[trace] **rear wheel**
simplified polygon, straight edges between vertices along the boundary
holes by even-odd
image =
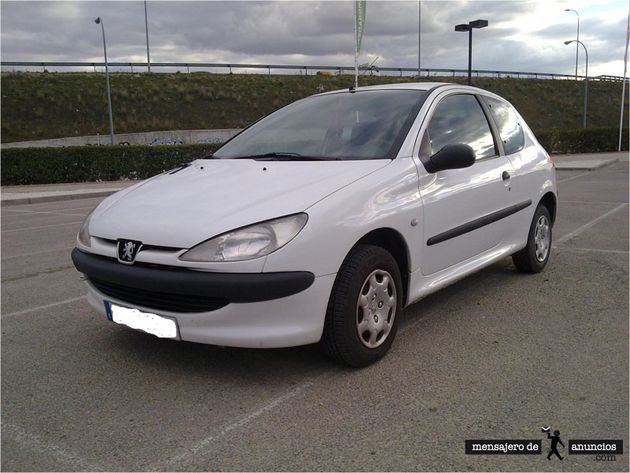
[[[344,262],[337,276],[328,306],[321,345],[327,355],[337,360],[354,367],[366,366],[383,357],[389,349],[396,334],[399,316],[402,309],[402,285],[400,271],[396,262],[392,255],[381,247],[369,245],[359,245],[353,249]]]
[[[512,256],[515,265],[519,271],[529,273],[537,273],[543,270],[547,263],[551,252],[552,236],[552,229],[551,218],[547,207],[541,204],[537,208],[529,230],[527,246]]]

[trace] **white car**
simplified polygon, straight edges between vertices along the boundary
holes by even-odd
[[[85,220],[72,255],[76,268],[85,276],[90,304],[113,321],[166,338],[226,346],[268,348],[320,343],[329,356],[353,366],[364,366],[382,357],[392,345],[403,308],[444,286],[510,255],[517,269],[532,273],[542,271],[549,259],[557,202],[554,164],[521,117],[503,98],[478,88],[442,83],[410,83],[341,90],[305,98],[274,112],[238,134],[215,153],[132,186],[105,199]]]

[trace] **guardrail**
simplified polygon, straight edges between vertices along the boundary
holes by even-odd
[[[278,71],[295,71],[306,74],[322,71],[333,72],[337,75],[354,73],[354,66],[318,65],[247,64],[239,63],[175,63],[151,62],[152,69],[167,69],[185,70],[189,73],[196,70],[200,72],[205,69],[220,70],[225,73],[232,73],[236,70],[264,70],[269,74]],[[1,61],[0,66],[4,68],[41,68],[45,71],[51,68],[89,68],[99,73],[98,68],[104,68],[104,62],[12,61]],[[472,70],[474,76],[506,77],[548,79],[576,79],[576,75],[519,71],[481,70]],[[391,67],[361,66],[359,69],[362,75],[379,75],[383,73],[387,75],[402,75],[418,76],[418,69],[410,67]],[[108,62],[109,67],[117,72],[139,72],[136,70],[147,68],[147,62]],[[467,69],[440,68],[421,68],[421,75],[429,77],[433,75],[448,75],[454,77],[458,75],[467,75]],[[622,76],[605,76],[589,77],[590,80],[624,81]],[[577,79],[584,79],[584,76],[577,76]]]

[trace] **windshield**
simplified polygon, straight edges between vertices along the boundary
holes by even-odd
[[[264,156],[268,159],[282,155],[286,157],[321,159],[379,159],[394,158],[426,95],[424,90],[368,90],[366,91],[346,92],[310,97],[291,104],[271,114],[238,135],[214,153],[213,158],[243,158]]]

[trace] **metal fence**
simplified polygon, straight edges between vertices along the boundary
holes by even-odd
[[[295,74],[308,74],[327,73],[337,75],[354,74],[354,66],[315,65],[244,64],[240,63],[177,63],[151,62],[152,70],[172,71],[229,73],[242,72],[275,74],[284,71],[289,71]],[[104,62],[74,62],[2,61],[0,64],[3,70],[28,70],[33,69],[47,71],[53,69],[67,70],[71,69],[92,70],[97,73],[104,69]],[[485,70],[473,70],[472,74],[478,77],[502,77],[548,79],[576,79],[576,75],[517,71]],[[361,75],[418,76],[418,69],[410,67],[394,67],[360,66]],[[147,68],[147,62],[108,62],[110,70],[117,72],[144,72]],[[442,76],[450,76],[454,77],[467,75],[467,69],[436,68],[421,68],[421,77]],[[589,80],[623,81],[623,77],[604,75],[606,76],[589,77]],[[577,79],[584,79],[584,76],[577,76]]]

